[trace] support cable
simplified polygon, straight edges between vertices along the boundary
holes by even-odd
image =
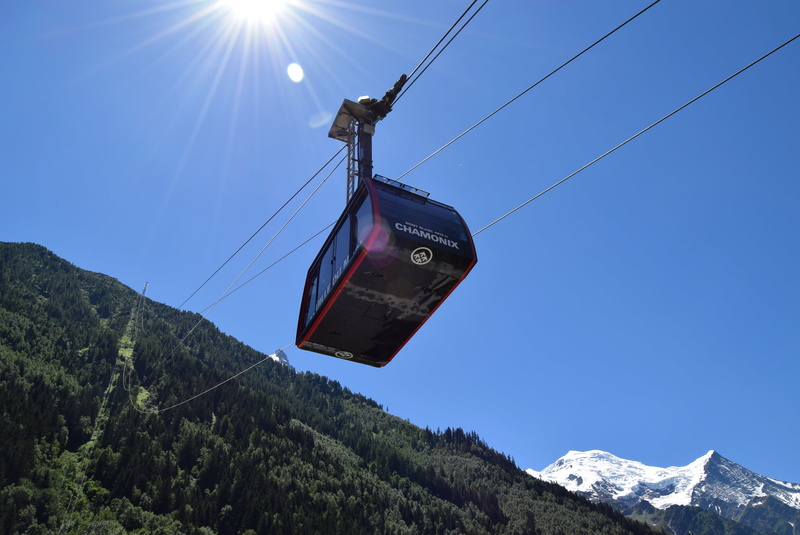
[[[471,9],[477,2],[477,0],[473,0],[473,1],[462,14],[451,26],[440,39],[431,49],[427,54],[411,72],[408,76],[408,79],[411,80],[415,74],[445,39],[448,35]]]
[[[171,410],[188,403],[203,396],[229,382],[239,377],[270,359],[274,360],[282,352],[293,344],[292,342],[281,349],[277,350],[275,354],[267,355],[267,356],[228,378],[191,397],[164,408],[158,409],[142,409],[137,406],[135,402],[131,399],[131,404],[136,411],[145,414],[159,414]]]
[[[336,222],[335,220],[328,225],[320,230],[312,236],[288,252],[258,273],[229,292],[219,300],[229,297],[232,294],[251,282],[281,262],[301,248],[316,238],[321,234],[332,227]]]
[[[571,58],[499,107],[431,154],[395,179],[399,180],[438,154],[458,140],[482,124],[521,97],[571,63],[635,19],[660,2],[662,0],[656,0],[637,13]]]
[[[436,44],[408,76],[408,82],[402,92],[396,97],[395,102],[400,99],[417,80],[433,63],[439,56],[452,42],[460,33],[485,6],[489,0],[484,0],[483,3],[452,36],[419,73],[414,79],[415,74],[442,43],[445,39],[454,29],[458,24],[467,14],[478,1],[474,0],[470,5],[445,33]]]
[[[169,354],[170,358],[174,353],[219,303],[231,293],[232,289],[271,244],[282,232],[326,182],[346,158],[342,157],[329,173],[308,196],[282,226],[236,278],[223,293],[207,310],[195,324],[179,341]]]
[[[579,173],[643,134],[713,91],[755,65],[778,51],[800,37],[800,33],[728,77],[650,125],[604,153],[534,196],[518,206],[472,234],[473,237],[479,234],[522,208],[533,201],[565,182]]]
[[[216,275],[258,234],[312,181],[347,147],[342,147],[318,170],[276,211],[224,262],[196,289],[176,308],[182,309],[185,304],[195,295]]]

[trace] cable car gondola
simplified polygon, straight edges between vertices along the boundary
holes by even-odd
[[[454,208],[431,199],[422,191],[379,176],[372,177],[364,172],[371,169],[371,134],[359,131],[360,150],[358,183],[343,212],[308,270],[299,314],[296,347],[377,367],[385,366],[400,350],[467,275],[477,261],[473,240],[465,222]],[[369,124],[369,108],[346,100],[339,115]]]
[[[471,235],[461,216],[451,207],[428,198],[424,192],[376,176],[372,179],[363,180],[308,271],[298,323],[297,347],[379,367],[388,363],[472,269],[477,259]]]

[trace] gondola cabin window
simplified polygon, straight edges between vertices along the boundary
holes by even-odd
[[[343,274],[346,267],[356,251],[357,247],[361,246],[359,236],[366,236],[373,227],[371,204],[363,201],[368,200],[365,192],[360,191],[338,222],[332,233],[326,241],[318,256],[318,260],[312,267],[313,275],[309,276],[310,287],[308,291],[308,298],[303,307],[307,310],[305,321],[306,326],[330,295],[333,288]]]

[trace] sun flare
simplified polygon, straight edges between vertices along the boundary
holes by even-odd
[[[290,0],[220,0],[219,5],[227,9],[234,18],[250,23],[268,23],[274,21],[287,6]]]

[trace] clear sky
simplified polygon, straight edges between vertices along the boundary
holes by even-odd
[[[468,278],[387,368],[376,369],[288,348],[291,365],[330,377],[419,426],[473,430],[523,467],[540,470],[570,450],[600,449],[654,466],[685,465],[711,450],[766,476],[800,483],[800,128],[800,38],[475,238],[479,261]],[[6,4],[0,23],[0,177],[3,181],[0,240],[37,242],[84,269],[109,274],[160,302],[177,307],[341,147],[326,136],[331,118],[345,98],[380,97],[402,73],[410,73],[469,4],[466,0],[295,0],[261,16],[211,0],[33,0]],[[458,209],[474,232],[798,34],[800,5],[796,0],[664,0],[401,180]],[[380,122],[374,140],[375,172],[394,179],[650,3],[641,1],[491,0]],[[293,342],[304,275],[321,243],[320,237],[221,302],[207,317],[225,332],[268,354]],[[345,199],[345,174],[340,167],[239,282],[259,272],[338,217]],[[308,188],[184,307],[202,312],[230,286],[309,193]]]

